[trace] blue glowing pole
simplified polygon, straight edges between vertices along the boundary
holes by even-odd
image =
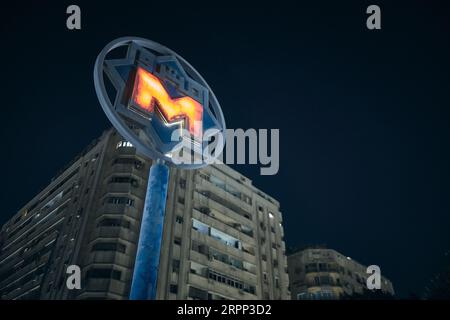
[[[152,300],[156,299],[156,292],[163,227],[169,174],[169,168],[161,161],[154,161],[149,174],[146,196],[142,218],[140,233],[135,263],[130,295],[130,300]]]

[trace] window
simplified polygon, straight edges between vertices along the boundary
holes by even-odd
[[[319,286],[320,286],[320,280],[318,276],[317,276],[315,277],[314,278],[314,285]]]
[[[245,251],[242,245],[241,241],[227,234],[209,226],[195,219],[192,219],[192,228],[198,232],[209,235],[210,236],[215,239],[220,241],[228,246],[230,246],[241,250],[241,249]]]
[[[241,242],[237,239],[226,234],[214,228],[210,228],[210,236],[220,241],[229,246],[239,249],[241,249]]]
[[[108,182],[109,183],[125,183],[130,184],[134,187],[138,187],[139,185],[138,180],[134,178],[127,176],[114,176],[113,178],[112,176]]]
[[[307,264],[305,267],[305,271],[308,272],[317,272],[317,265],[314,263],[309,263],[311,264]]]
[[[208,297],[208,292],[204,290],[202,290],[192,286],[190,286],[189,289],[189,297],[193,298],[195,300],[206,300]]]
[[[231,194],[237,198],[242,199],[242,196],[240,192],[233,187],[229,185],[226,185],[225,187],[225,191],[226,191]]]
[[[179,183],[179,185],[181,189],[185,189],[186,187],[186,179],[180,178]]]
[[[116,270],[108,268],[94,268],[87,271],[87,278],[107,279],[109,278],[117,280],[121,280],[121,271]]]
[[[208,278],[212,279],[212,280],[226,284],[229,286],[254,294],[256,289],[253,285],[248,284],[236,279],[224,275],[212,270],[209,270],[208,274]]]
[[[309,297],[308,293],[302,292],[304,293],[298,293],[297,296],[297,300],[305,300],[309,299]]]
[[[143,164],[142,162],[134,158],[115,158],[112,163],[113,165],[118,164],[123,164],[125,165],[130,164],[134,165],[136,169],[138,169],[142,168]]]
[[[331,277],[327,276],[320,276],[320,283],[323,285],[330,285],[332,284],[332,280]]]
[[[243,194],[242,195],[242,200],[247,203],[247,204],[252,205],[252,198],[250,196]]]
[[[123,253],[127,252],[126,251],[126,247],[124,244],[120,243],[96,243],[92,248],[91,252],[92,251],[115,251]]]
[[[199,177],[204,180],[206,181],[210,181],[210,176],[208,174],[201,172],[199,172]]]
[[[274,216],[270,211],[269,214],[268,214],[270,219],[273,219],[274,217]]]
[[[117,143],[116,148],[117,149],[127,147],[133,147],[133,146],[130,142],[126,141],[121,141]]]
[[[63,192],[61,192],[56,195],[50,200],[45,204],[41,210],[46,209],[48,209],[52,207],[56,204],[59,203],[63,196]]]
[[[247,219],[251,220],[251,216],[249,212],[245,210],[242,206],[235,204],[228,200],[216,194],[209,191],[203,190],[198,190],[198,191],[201,195],[214,201],[227,208],[244,217]]]
[[[208,293],[208,300],[230,300],[218,294],[210,293]]]
[[[123,204],[129,206],[134,206],[134,200],[127,197],[107,197],[105,201],[106,203],[115,204]]]
[[[183,204],[185,203],[185,201],[184,197],[179,196],[178,199],[178,203]]]
[[[197,231],[203,234],[209,234],[209,229],[211,228],[207,225],[195,219],[192,219],[192,228]]]
[[[171,284],[170,287],[169,291],[171,292],[169,293],[177,294],[178,290],[178,286],[175,284]]]
[[[247,226],[243,225],[241,225],[241,232],[249,236],[249,237],[253,237],[253,229]]]
[[[208,255],[209,254],[209,250],[208,246],[205,245],[195,240],[192,240],[192,250],[204,255]]]
[[[174,244],[179,245],[181,245],[181,238],[179,237],[175,237],[174,240]]]
[[[105,218],[98,222],[97,227],[123,227],[129,229],[130,229],[131,222],[124,219],[114,218]]]
[[[71,192],[73,189],[73,185],[70,186],[66,189],[63,191],[63,196],[67,195],[67,194],[71,193]]]
[[[320,293],[320,299],[327,300],[331,300],[335,299],[335,294],[333,292],[329,291],[323,291],[321,292]]]
[[[211,212],[210,208],[206,207],[200,207],[199,210],[200,212],[206,215],[209,215]]]
[[[177,215],[176,218],[176,222],[180,224],[182,224],[184,220],[183,217]]]
[[[180,264],[180,260],[174,259],[172,261],[172,271],[177,273],[179,272]]]
[[[196,274],[203,277],[207,277],[208,271],[208,267],[207,267],[204,265],[191,261],[190,266],[190,273]]]
[[[230,185],[227,185],[223,180],[219,178],[214,176],[210,176],[209,179],[209,181],[217,187],[240,199],[242,199],[242,197],[241,192],[240,192],[236,189]]]

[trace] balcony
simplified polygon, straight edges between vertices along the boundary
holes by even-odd
[[[117,163],[119,164],[114,164],[109,167],[111,168],[106,171],[107,175],[114,173],[131,173],[137,176],[142,178],[147,179],[148,175],[148,171],[145,165],[143,164],[142,163],[142,167],[138,168],[133,164],[121,164]]]
[[[89,256],[87,263],[90,264],[112,264],[121,266],[127,268],[131,269],[135,261],[131,257],[123,253],[115,251],[92,251]]]
[[[121,227],[97,227],[91,234],[91,238],[90,236],[91,241],[101,238],[107,238],[120,239],[128,241],[132,243],[136,244],[138,239],[138,235],[134,232],[129,229],[128,229]]]
[[[250,211],[243,209],[241,204],[235,204],[234,202],[230,201],[226,198],[221,197],[213,192],[206,190],[197,190],[199,189],[195,190],[201,195],[206,198],[207,201],[213,201],[219,205],[227,210],[228,210],[232,211],[241,216],[251,221],[252,221],[252,211]],[[226,212],[223,210],[218,210],[221,211]]]
[[[228,274],[236,278],[242,279],[246,281],[250,280],[250,283],[256,286],[257,281],[256,276],[256,267],[253,273],[248,270],[234,266],[228,263],[223,262],[219,260],[214,259],[211,254],[203,254],[193,250],[190,250],[190,256],[191,260],[207,266],[222,273]]]
[[[191,236],[191,240],[195,240],[202,243],[208,243],[209,246],[215,249],[224,253],[229,254],[238,258],[244,261],[247,261],[253,264],[256,264],[256,257],[253,255],[243,250],[240,250],[231,246],[228,246],[219,240],[211,237],[209,235],[203,234],[193,229],[192,228]]]
[[[128,183],[108,183],[106,186],[106,192],[109,193],[124,193],[126,194],[133,193],[131,192],[137,190],[137,188],[132,186]]]
[[[196,209],[193,209],[193,218],[205,223],[210,226],[233,237],[243,241],[247,243],[254,244],[255,240],[237,228],[226,223],[225,222],[215,218],[215,216],[202,213]]]
[[[235,297],[241,297],[242,300],[256,300],[257,296],[236,288],[227,285],[223,283],[219,282],[197,275],[198,274],[189,273],[188,278],[188,283],[196,287],[204,288],[205,290],[212,291],[219,294],[226,296]]]
[[[102,214],[114,214],[125,215],[134,219],[139,220],[141,219],[142,211],[139,210],[135,207],[123,204],[115,204],[105,203],[100,207],[99,212]]]

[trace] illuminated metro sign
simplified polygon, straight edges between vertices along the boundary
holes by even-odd
[[[106,114],[118,131],[142,153],[153,159],[162,159],[171,164],[173,155],[180,145],[180,139],[199,146],[201,151],[208,143],[202,139],[206,130],[215,130],[224,137],[225,127],[224,118],[219,104],[214,94],[205,81],[195,69],[181,57],[171,50],[152,41],[139,38],[122,38],[114,41],[106,46],[97,59],[94,74],[95,88],[100,102]],[[108,57],[121,47],[126,47],[125,57],[117,59]],[[184,168],[192,168],[203,167],[205,163],[201,162],[196,164],[177,165]],[[174,133],[178,134],[179,140],[174,139]]]
[[[169,176],[169,164],[182,168],[198,168],[208,165],[222,150],[217,143],[214,147],[214,155],[202,152],[211,149],[210,140],[225,141],[225,121],[219,104],[214,94],[200,74],[183,58],[168,48],[149,40],[134,37],[118,38],[109,43],[100,53],[96,60],[94,70],[94,81],[96,93],[103,110],[118,132],[142,154],[154,160],[149,171],[145,201],[141,221],[140,234],[137,249],[130,295],[130,299],[135,300],[152,299],[156,298],[160,254]],[[181,158],[194,161],[177,161]],[[111,58],[118,55],[123,58]],[[119,49],[127,49],[125,53]]]
[[[183,125],[183,122],[186,122],[186,126],[191,134],[195,137],[201,137],[202,132],[203,112],[203,107],[201,103],[188,96],[177,98],[172,98],[159,79],[153,74],[141,67],[138,66],[134,80],[131,99],[130,106],[135,106],[140,110],[152,114],[158,111],[167,125],[176,124]]]

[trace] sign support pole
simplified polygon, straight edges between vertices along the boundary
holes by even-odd
[[[140,230],[140,234],[136,256],[130,295],[130,300],[156,300],[156,294],[162,237],[164,222],[164,218],[169,175],[169,168],[162,160],[157,160],[153,162],[150,170],[146,195]]]

